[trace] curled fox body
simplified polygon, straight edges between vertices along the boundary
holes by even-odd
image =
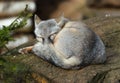
[[[55,19],[52,19],[44,21],[37,22],[39,17],[35,16],[35,34],[38,41],[34,46],[28,47],[23,48],[18,51],[22,53],[32,50],[37,56],[38,56],[45,60],[54,64],[57,66],[58,66],[65,69],[78,69],[89,64],[93,64],[104,63],[106,59],[105,51],[105,47],[102,41],[99,36],[94,33],[91,29],[87,27],[84,23],[76,21],[69,21],[68,19],[64,18],[62,18],[60,22],[57,23]]]

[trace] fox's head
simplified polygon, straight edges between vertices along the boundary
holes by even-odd
[[[68,20],[62,17],[61,21],[57,23],[57,21],[55,19],[45,20],[44,21],[40,20],[40,19],[36,14],[34,18],[35,26],[35,31],[34,32],[38,41],[42,42],[43,44],[46,43],[50,43],[51,42],[52,43],[58,32],[62,29],[63,25],[65,25],[65,24]]]

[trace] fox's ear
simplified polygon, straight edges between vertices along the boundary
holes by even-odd
[[[69,20],[68,19],[64,17],[64,12],[60,17],[60,21],[58,22],[58,26],[62,28],[64,27],[65,23],[67,23]]]
[[[38,24],[39,24],[41,20],[35,13],[34,18],[34,22],[36,28]]]

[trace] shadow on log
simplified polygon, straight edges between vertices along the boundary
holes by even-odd
[[[43,60],[36,56],[31,54],[27,55],[17,55],[16,57],[10,56],[8,57],[11,57],[11,61],[16,62],[21,62],[28,65],[34,72],[37,72],[37,75],[43,76],[43,78],[47,78],[49,80],[42,82],[41,80],[41,82],[37,79],[40,83],[76,83],[119,83],[120,81],[120,17],[98,17],[90,19],[83,21],[90,27],[101,37],[105,44],[106,48],[107,56],[107,60],[105,64],[91,65],[90,65],[79,70],[65,70],[55,66]],[[7,59],[7,56],[6,57]]]

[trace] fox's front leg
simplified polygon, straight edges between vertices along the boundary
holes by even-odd
[[[18,52],[22,54],[26,54],[32,52],[33,46],[28,46],[30,47],[27,47],[19,49],[19,51]]]

